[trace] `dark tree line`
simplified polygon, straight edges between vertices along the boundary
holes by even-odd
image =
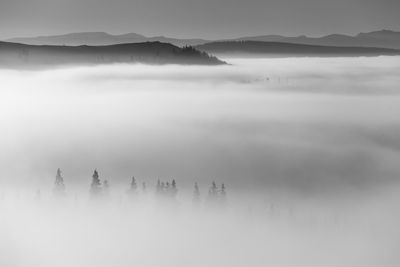
[[[99,173],[96,168],[93,173],[89,191],[91,198],[96,198],[109,195],[110,185],[108,180],[101,181],[100,178]],[[177,184],[175,179],[168,181],[162,181],[158,178],[155,189],[155,192],[158,197],[173,199],[177,196],[178,192]],[[213,181],[209,189],[206,201],[212,203],[224,203],[226,198],[226,189],[224,183],[218,188],[217,184]],[[53,191],[55,196],[59,197],[66,196],[66,188],[61,170],[57,169]],[[127,193],[130,196],[135,196],[139,194],[139,187],[136,178],[132,176]],[[197,205],[201,203],[201,197],[199,185],[195,181],[192,202]],[[141,188],[141,192],[146,194],[147,190],[146,183],[142,181]]]
[[[92,182],[90,187],[90,191],[91,197],[99,197],[102,192],[102,185],[100,180],[99,177],[98,171],[95,169],[93,174],[92,177]]]
[[[215,182],[216,181],[213,181],[210,188],[209,188],[207,201],[210,203],[217,204],[224,204],[224,203],[226,200],[226,189],[224,183],[222,183],[220,188],[219,189]]]
[[[131,182],[128,191],[127,190],[128,195],[133,196],[137,195],[139,191],[139,185],[138,187],[137,182],[134,176],[132,176]],[[144,182],[142,182],[141,187],[142,192],[145,193],[146,193],[147,189],[146,183]]]
[[[158,180],[157,182],[156,189],[156,194],[159,196],[175,198],[178,192],[176,181],[173,179],[171,182],[167,181],[166,182]]]

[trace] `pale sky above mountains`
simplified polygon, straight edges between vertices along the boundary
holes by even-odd
[[[61,34],[70,32],[91,31],[103,31],[114,33],[137,32],[148,36],[161,35],[172,36],[182,38],[200,38],[215,39],[264,34],[279,34],[293,36],[303,34],[311,36],[317,36],[334,33],[353,34],[383,29],[400,30],[400,20],[398,14],[400,10],[400,0],[337,0],[333,1],[307,0],[206,0],[199,1],[191,0],[41,0],[0,0],[0,39],[4,39],[19,36],[28,36]]]

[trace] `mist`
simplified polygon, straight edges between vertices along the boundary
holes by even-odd
[[[5,253],[0,254],[0,266],[232,266],[292,266],[300,264],[320,266],[397,266],[400,261],[396,252],[400,245],[399,217],[400,137],[400,96],[398,88],[400,81],[400,57],[353,58],[223,59],[232,64],[223,66],[154,66],[121,64],[34,71],[0,69],[0,120],[1,124],[0,153],[0,247]],[[107,179],[111,185],[109,200],[93,204],[88,195],[93,169],[98,169],[101,180]],[[175,200],[166,206],[154,195],[157,179],[176,180],[179,190]],[[212,181],[227,186],[227,199],[223,207],[210,207],[207,202],[207,193]],[[56,168],[62,168],[67,195],[62,201],[54,199],[53,191]],[[147,193],[141,193],[133,201],[125,194],[133,174],[140,183],[147,183]],[[191,203],[194,182],[200,184],[201,204],[195,208]]]

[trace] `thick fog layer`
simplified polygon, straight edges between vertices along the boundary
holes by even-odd
[[[2,123],[0,170],[1,183],[5,185],[19,183],[40,187],[49,186],[58,167],[62,169],[69,185],[87,185],[94,168],[113,183],[128,183],[131,174],[154,183],[156,178],[173,177],[182,183],[189,184],[196,180],[208,184],[213,178],[228,183],[236,188],[249,187],[263,188],[280,187],[304,191],[328,190],[381,185],[394,182],[399,176],[398,162],[400,98],[398,92],[400,61],[398,57],[374,58],[236,60],[229,66],[211,67],[119,65],[31,72],[1,70],[0,118]]]
[[[164,66],[116,65],[35,71],[0,70],[0,119],[1,125],[0,148],[0,250],[0,266],[187,266],[288,266],[300,263],[318,266],[372,266],[395,265],[400,263],[397,251],[400,246],[399,216],[400,140],[400,57],[395,57],[363,58],[229,59],[230,66]],[[102,181],[108,179],[110,195],[96,204],[89,200],[89,189],[95,167]],[[157,179],[177,181],[178,193],[167,205],[155,195]],[[216,208],[207,204],[207,193],[212,181],[226,184],[227,200]],[[53,189],[57,167],[62,169],[67,196],[61,201],[53,198]],[[146,193],[142,192],[133,200],[126,195],[133,174],[139,183],[146,182]],[[192,208],[192,194],[195,181],[200,187],[200,205]]]

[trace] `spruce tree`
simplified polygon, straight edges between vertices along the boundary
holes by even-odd
[[[129,190],[132,194],[136,192],[137,188],[137,185],[136,180],[134,176],[132,176],[132,178],[130,186],[130,190]]]
[[[137,186],[138,188],[136,180],[134,176],[133,175],[131,181],[130,186],[127,192],[130,195],[128,196],[132,196],[132,197],[136,195],[137,191]]]
[[[222,183],[220,193],[220,200],[221,204],[225,204],[226,200],[226,189],[224,183]]]
[[[131,185],[131,190],[136,190],[137,188],[136,180],[134,176],[132,176]]]
[[[53,191],[56,196],[64,196],[65,194],[65,186],[63,177],[62,177],[60,168],[57,169],[57,170],[55,182],[54,187],[54,191]]]
[[[99,175],[96,169],[95,169],[93,174],[92,177],[92,181],[91,185],[90,192],[92,196],[96,196],[100,195],[100,194],[102,190],[101,186],[101,182],[99,178]]]
[[[172,197],[175,197],[176,196],[178,191],[176,183],[177,182],[173,179],[171,183],[171,193]]]
[[[209,189],[208,193],[208,197],[207,199],[210,204],[213,203],[215,204],[217,200],[218,196],[218,189],[216,184],[215,181],[213,181],[210,188]]]
[[[211,186],[209,190],[209,197],[215,198],[217,196],[218,190],[217,186],[216,185],[215,181],[213,181]]]
[[[220,193],[221,196],[224,197],[226,196],[226,191],[224,183],[222,183]]]

